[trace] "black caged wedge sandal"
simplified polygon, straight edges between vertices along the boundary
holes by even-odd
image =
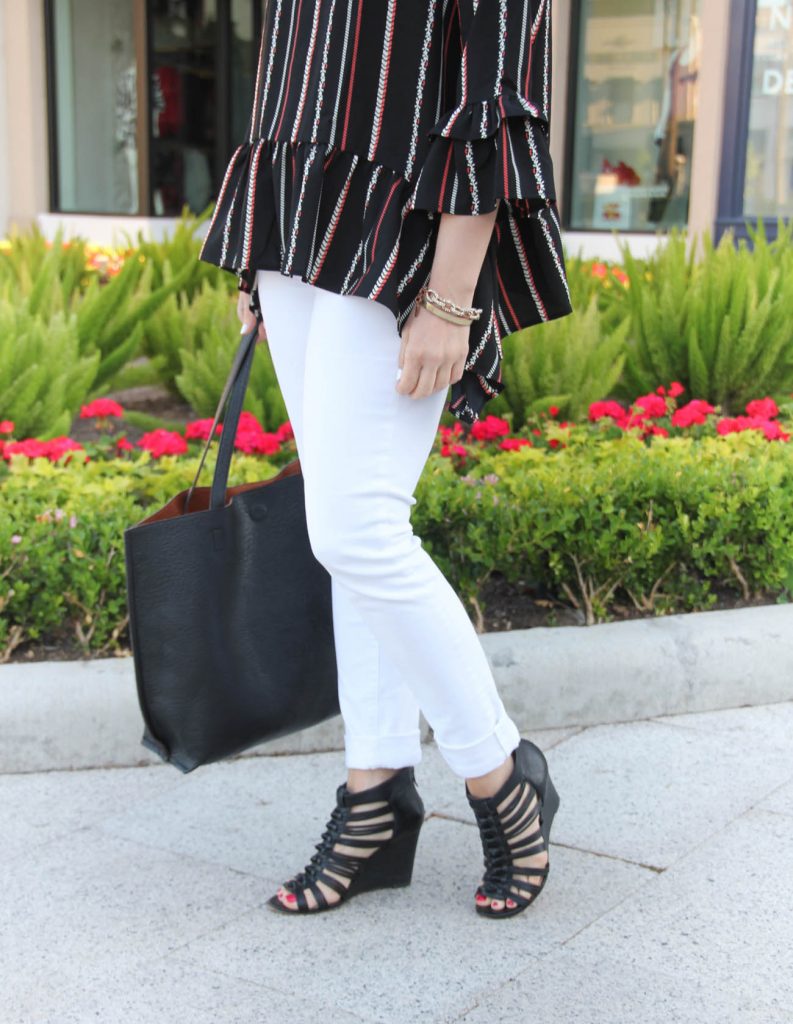
[[[424,804],[417,790],[413,766],[405,766],[384,782],[359,792],[350,792],[345,782],[337,787],[337,801],[315,853],[304,870],[285,883],[282,888],[294,897],[290,910],[275,893],[267,902],[269,906],[288,914],[313,913],[336,908],[355,895],[377,889],[410,885],[419,832],[424,820]],[[339,894],[339,899],[329,899],[318,882]],[[313,896],[313,907],[306,896],[309,891]],[[349,850],[361,850],[358,855]]]
[[[511,775],[494,796],[475,799],[465,786],[469,803],[474,811],[480,831],[485,863],[484,877],[475,894],[503,902],[503,909],[493,909],[490,904],[475,905],[479,915],[490,917],[507,917],[520,913],[536,900],[546,882],[550,865],[538,867],[527,862],[527,858],[548,851],[551,824],[561,801],[549,776],[546,759],[537,746],[522,738],[513,756],[514,766]],[[507,899],[516,905],[509,907]]]

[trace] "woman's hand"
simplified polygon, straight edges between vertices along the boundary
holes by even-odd
[[[459,325],[445,320],[419,305],[417,316],[413,309],[403,327],[398,366],[402,370],[395,390],[412,398],[425,397],[439,390],[444,390],[461,379],[468,359],[471,324]],[[433,261],[428,285],[444,297],[462,306],[471,306],[487,248],[491,240],[499,206],[498,202],[494,210],[476,215],[441,213]]]
[[[243,326],[241,333],[245,333],[253,329],[256,319],[254,315],[250,310],[250,297],[248,293],[240,290],[238,294],[237,309],[237,316]],[[263,321],[259,326],[258,334],[256,344],[268,340]]]
[[[418,315],[412,310],[402,332],[398,365],[402,372],[396,386],[397,392],[415,399],[426,397],[439,390],[446,391],[449,386],[461,379],[469,352],[470,325],[457,325],[438,317],[423,307],[418,307]]]

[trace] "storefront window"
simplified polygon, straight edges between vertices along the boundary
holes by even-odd
[[[54,38],[54,81],[59,207],[63,212],[138,213],[138,154],[136,140],[136,69],[132,4],[127,0],[58,0],[52,7]]]
[[[178,216],[186,204],[194,213],[204,210],[218,191],[231,148],[242,139],[248,123],[256,62],[255,39],[262,0],[46,0],[52,126],[53,210],[68,212]]]
[[[699,26],[699,0],[580,0],[578,23],[578,70],[575,90],[569,227],[579,229],[650,231],[687,223],[694,127],[696,120],[701,44]]]
[[[217,72],[215,53],[218,38],[216,5],[214,0],[192,3],[187,0],[153,0],[149,5],[151,52],[150,84],[151,128],[152,212],[157,215],[178,215],[184,202],[193,210],[202,209],[212,198],[211,160],[216,132]]]
[[[744,187],[744,214],[748,217],[790,217],[793,213],[793,3],[786,0],[758,0],[756,16]]]

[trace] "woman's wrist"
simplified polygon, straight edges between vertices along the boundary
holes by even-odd
[[[458,305],[471,306],[486,252],[491,239],[499,207],[485,214],[471,215],[443,213],[440,220],[433,262],[428,286]]]

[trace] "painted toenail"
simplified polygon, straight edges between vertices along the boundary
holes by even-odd
[[[295,894],[289,893],[286,896],[287,901],[291,903],[296,901],[297,898]]]

